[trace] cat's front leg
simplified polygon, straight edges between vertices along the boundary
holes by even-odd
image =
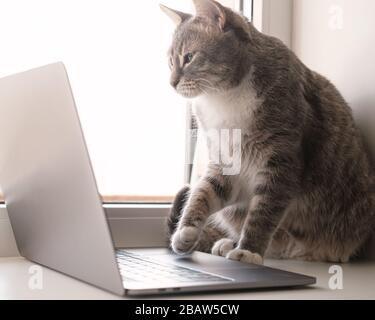
[[[171,244],[173,251],[179,254],[189,253],[194,250],[197,245],[206,222],[209,216],[222,208],[224,203],[230,192],[230,182],[226,177],[219,174],[213,174],[212,173],[203,177],[198,183],[191,193],[183,212],[177,228],[171,239]]]
[[[276,155],[269,161],[268,161],[264,169],[259,172],[258,182],[254,190],[254,194],[250,202],[249,209],[241,232],[240,239],[236,247],[227,253],[226,258],[244,262],[261,264],[263,261],[263,256],[277,227],[278,227],[291,200],[294,196],[299,184],[298,173],[298,162],[292,161],[292,157]],[[275,163],[281,164],[275,168]]]

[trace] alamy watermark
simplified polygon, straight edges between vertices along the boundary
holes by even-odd
[[[223,175],[231,175],[231,176],[240,174],[241,170],[242,148],[242,133],[241,129],[212,129],[204,130],[194,129],[190,131],[190,136],[195,138],[199,141],[205,141],[209,150],[209,159],[211,163],[219,165],[223,171]],[[193,156],[190,154],[187,159],[187,164],[193,164],[194,160]]]
[[[28,281],[28,286],[30,290],[42,290],[43,288],[43,268],[40,266],[36,265],[32,265],[28,270],[29,276],[30,274]]]
[[[344,9],[339,5],[331,5],[329,9],[329,16],[330,14],[329,21],[329,28],[332,30],[340,30],[344,29]]]
[[[333,275],[329,278],[328,285],[331,290],[343,290],[343,269],[341,266],[337,265],[333,265],[329,268],[328,273]]]

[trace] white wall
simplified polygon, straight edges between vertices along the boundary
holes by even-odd
[[[375,130],[370,127],[375,127],[375,21],[374,17],[375,11],[375,0],[294,0],[292,48],[302,60],[310,67],[328,77],[340,90],[353,109],[358,122],[366,133],[372,144],[375,152]]]
[[[375,157],[375,17],[375,0],[294,0],[293,17],[292,48],[306,65],[329,78],[338,88],[352,107],[357,121],[365,135]],[[368,253],[375,256],[375,240],[373,246]]]

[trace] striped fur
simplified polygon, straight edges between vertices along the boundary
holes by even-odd
[[[197,16],[184,15],[179,21],[170,51],[172,84],[180,94],[193,100],[195,114],[200,129],[207,132],[211,129],[241,129],[241,168],[238,175],[228,176],[223,174],[224,164],[212,162],[219,146],[208,134],[207,141],[211,160],[204,177],[190,190],[188,196],[177,195],[169,222],[177,229],[170,228],[172,249],[181,254],[195,249],[214,252],[236,260],[260,263],[263,256],[345,262],[354,257],[373,232],[375,224],[374,169],[359,131],[354,122],[350,108],[335,87],[324,77],[309,69],[285,46],[277,39],[261,34],[243,17],[211,0],[195,0]],[[187,52],[193,55],[186,60]]]

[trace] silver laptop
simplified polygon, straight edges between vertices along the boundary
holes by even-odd
[[[297,286],[315,284],[315,278],[256,265],[246,264],[198,252],[185,256],[177,256],[165,248],[115,249],[93,172],[66,71],[62,63],[57,63],[0,79],[0,185],[4,194],[7,208],[19,251],[26,259],[120,295],[136,295],[252,288]]]

